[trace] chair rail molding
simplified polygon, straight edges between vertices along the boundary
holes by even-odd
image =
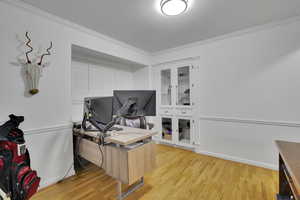
[[[232,123],[236,123],[253,124],[260,125],[277,126],[296,127],[300,127],[300,122],[295,121],[275,121],[267,120],[253,119],[241,118],[237,118],[218,116],[201,116],[200,115],[199,120],[212,121],[225,122]]]
[[[56,133],[58,131],[66,130],[70,130],[71,132],[72,128],[72,123],[68,123],[66,124],[55,125],[53,126],[40,128],[34,129],[24,130],[25,137],[26,136],[30,135],[43,134]]]

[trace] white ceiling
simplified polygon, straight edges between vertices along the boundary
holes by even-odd
[[[162,15],[159,11],[159,6],[160,0],[23,0],[23,1],[63,18],[101,33],[139,48],[150,52],[154,52],[222,35],[251,27],[300,15],[300,0],[190,0],[191,5],[188,11],[184,15],[170,17]]]

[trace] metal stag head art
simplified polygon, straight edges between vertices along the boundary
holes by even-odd
[[[39,81],[42,74],[43,69],[45,66],[45,64],[43,64],[43,60],[44,56],[51,55],[50,51],[52,48],[53,47],[52,42],[50,42],[50,46],[46,49],[46,53],[42,54],[40,57],[39,62],[36,63],[31,60],[30,61],[29,54],[33,52],[33,48],[30,44],[31,42],[31,38],[30,40],[29,35],[27,31],[25,35],[28,40],[26,44],[26,46],[30,48],[25,54],[26,56],[26,63],[23,63],[25,68],[26,77],[28,82],[29,92],[32,95],[34,95],[38,93],[39,91],[38,87],[39,85]]]

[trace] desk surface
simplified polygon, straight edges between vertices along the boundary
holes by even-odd
[[[120,126],[116,126],[123,129],[122,131],[109,131],[110,136],[106,138],[105,139],[106,142],[109,142],[121,145],[128,145],[136,142],[142,140],[146,139],[155,135],[158,133],[157,131],[142,129],[128,127]],[[82,131],[81,134],[89,135],[89,136],[97,138],[99,133],[100,132],[90,131]]]
[[[279,150],[279,152],[281,156],[284,161],[286,167],[292,177],[294,183],[297,191],[300,191],[300,143],[289,142],[281,141],[276,141],[276,144]]]

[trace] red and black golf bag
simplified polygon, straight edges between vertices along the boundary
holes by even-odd
[[[24,117],[20,116],[10,115],[10,120],[1,126],[0,127],[0,188],[13,200],[27,200],[33,196],[37,191],[41,179],[37,176],[37,172],[31,169],[30,164],[30,160],[29,153],[25,145],[24,135],[23,131],[18,128],[20,123],[24,122]]]

